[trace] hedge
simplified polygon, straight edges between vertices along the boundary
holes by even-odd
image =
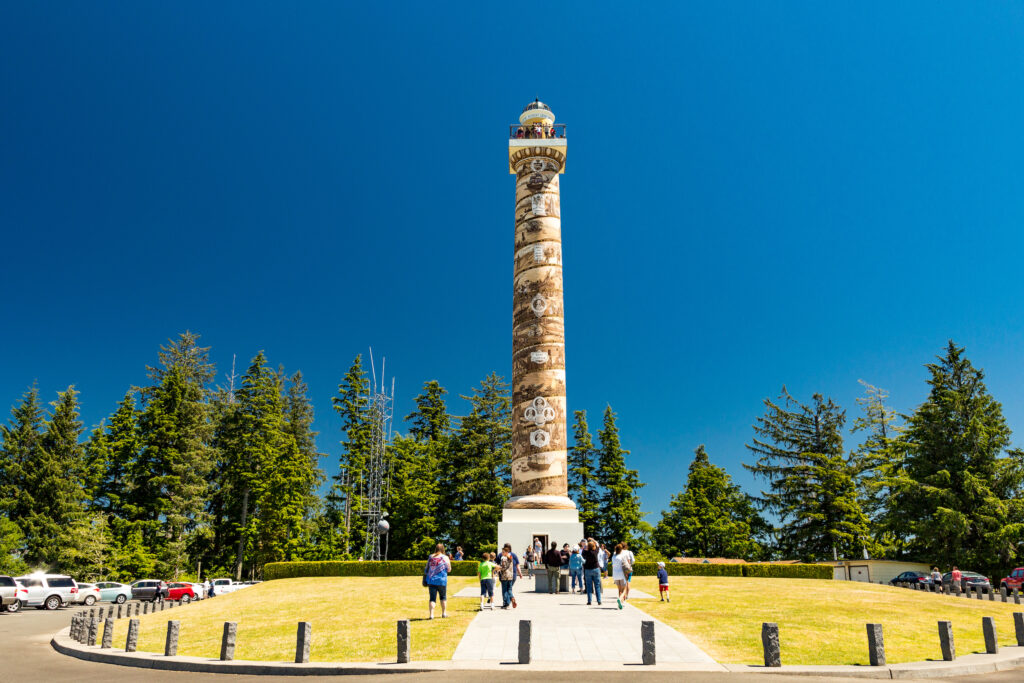
[[[269,563],[264,566],[263,573],[264,580],[304,577],[336,577],[340,576],[357,577],[410,576],[422,576],[426,563],[424,559],[416,561],[314,561]],[[474,561],[453,561],[451,575],[462,576],[475,576],[478,563]]]
[[[412,561],[319,561],[270,563],[264,566],[263,573],[264,580],[305,577],[344,577],[420,576],[425,568],[425,560]],[[675,576],[715,576],[831,579],[833,575],[831,565],[805,564],[719,564],[665,563],[668,574]],[[452,576],[475,576],[478,562],[474,561],[452,561]],[[653,562],[636,562],[633,571],[640,576],[654,576],[657,571],[657,564]]]

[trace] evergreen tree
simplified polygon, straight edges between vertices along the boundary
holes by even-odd
[[[95,430],[86,447],[87,468],[90,473],[88,480],[93,483],[87,489],[90,508],[123,518],[131,518],[131,513],[126,508],[129,490],[133,483],[131,474],[135,467],[141,445],[138,420],[139,416],[133,391],[128,391],[111,417],[109,424]]]
[[[583,525],[587,536],[597,532],[596,526],[599,518],[599,508],[600,498],[597,490],[596,475],[594,470],[597,451],[594,446],[587,422],[586,410],[576,410],[574,414],[574,422],[573,426],[574,442],[568,453],[568,485],[569,495],[575,500],[579,514],[579,520]]]
[[[409,432],[412,437],[418,441],[440,441],[448,437],[450,431],[451,421],[444,398],[448,392],[435,380],[430,380],[424,384],[422,393],[415,398],[417,409],[404,418],[412,423]]]
[[[901,417],[886,404],[888,392],[860,380],[865,389],[867,395],[856,400],[864,413],[855,420],[852,433],[862,432],[866,434],[864,441],[853,454],[853,465],[857,474],[863,510],[871,521],[874,552],[886,557],[900,557],[905,553],[906,539],[899,531],[899,526],[890,514],[894,508],[893,491],[889,483],[901,472],[905,451],[901,439],[904,430]]]
[[[700,445],[695,452],[684,490],[672,497],[669,511],[663,511],[661,520],[654,530],[654,539],[657,550],[667,557],[677,556],[742,558],[750,561],[764,558],[764,546],[758,541],[770,527],[758,514],[752,501],[731,479],[724,469],[710,463],[704,446]]]
[[[358,354],[339,386],[337,395],[332,398],[332,403],[342,422],[341,430],[344,436],[338,474],[333,477],[334,481],[328,500],[329,512],[340,529],[339,543],[346,557],[364,546],[364,533],[359,515],[365,508],[367,465],[369,456],[368,383],[361,359]]]
[[[24,551],[24,536],[17,525],[5,516],[0,513],[0,573],[15,576],[28,572],[29,568],[22,558]]]
[[[442,481],[447,482],[450,488],[445,494],[445,504],[449,512],[443,533],[449,543],[462,545],[466,552],[474,554],[495,547],[497,541],[496,532],[502,508],[510,493],[511,412],[509,387],[498,374],[492,373],[468,396],[461,396],[471,403],[470,414],[462,418],[454,436],[449,456],[444,468]]]
[[[301,476],[297,484],[301,489],[305,498],[303,513],[304,518],[307,523],[319,507],[318,487],[323,483],[325,476],[319,465],[321,454],[317,451],[316,440],[318,433],[312,429],[314,418],[314,408],[308,396],[308,389],[301,372],[296,372],[289,378],[284,403],[286,430],[296,444],[300,458],[297,464],[301,471]]]
[[[869,521],[861,508],[857,490],[855,468],[844,456],[842,438],[845,412],[832,402],[815,393],[812,406],[800,404],[783,387],[780,405],[765,399],[767,410],[754,426],[756,436],[747,448],[758,457],[756,464],[743,466],[768,482],[771,490],[762,493],[759,503],[779,517],[781,525],[775,532],[779,548],[784,557],[813,561],[844,557],[859,557],[870,541]]]
[[[642,549],[649,526],[644,520],[637,491],[645,485],[640,482],[637,471],[626,468],[625,457],[630,453],[621,446],[615,414],[609,405],[605,408],[602,428],[598,433],[599,439],[597,480],[602,492],[599,517],[602,537],[613,543],[627,542],[635,549]]]
[[[160,366],[148,368],[154,384],[141,390],[142,406],[139,422],[141,446],[132,476],[135,482],[130,503],[140,519],[147,521],[147,546],[156,550],[161,574],[176,578],[191,564],[188,549],[191,538],[207,520],[208,477],[215,460],[215,452],[210,446],[213,435],[208,385],[214,375],[214,369],[208,358],[208,349],[197,346],[198,336],[185,332],[167,347],[161,347]]]
[[[890,482],[895,491],[892,515],[908,541],[908,554],[945,565],[959,564],[982,572],[1019,563],[1024,535],[1024,508],[1021,485],[1024,478],[1024,452],[1008,450],[1011,434],[998,403],[985,387],[983,370],[975,369],[962,348],[949,341],[945,356],[926,366],[931,376],[929,397],[911,416],[904,440],[908,452],[900,474]]]
[[[13,407],[8,425],[0,427],[2,442],[0,449],[0,510],[13,520],[27,518],[35,508],[35,501],[28,485],[29,471],[34,463],[43,461],[42,433],[44,418],[37,389],[34,384],[24,395],[20,403]],[[24,530],[19,528],[17,533],[24,541]]]

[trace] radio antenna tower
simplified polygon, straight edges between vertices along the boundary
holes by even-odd
[[[367,398],[370,439],[370,449],[367,467],[368,485],[365,511],[361,513],[366,519],[366,541],[362,555],[364,560],[385,560],[387,556],[388,533],[390,529],[385,508],[390,500],[391,463],[386,447],[391,438],[395,381],[392,377],[390,388],[385,388],[384,372],[386,359],[382,358],[381,375],[379,385],[371,346],[370,356],[372,387]]]

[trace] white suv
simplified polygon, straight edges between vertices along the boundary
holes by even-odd
[[[78,591],[77,584],[69,575],[35,574],[16,578],[28,590],[28,596],[23,606],[33,606],[39,609],[55,610],[60,607],[76,601]]]

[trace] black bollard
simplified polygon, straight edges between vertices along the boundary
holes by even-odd
[[[873,623],[866,624],[869,649],[869,660],[871,666],[886,666],[886,661],[883,636],[883,629],[881,624]]]
[[[532,622],[528,620],[519,620],[518,660],[519,664],[527,664],[531,662],[532,654]]]
[[[126,652],[135,652],[137,648],[139,629],[139,619],[130,619],[125,649]]]
[[[295,663],[309,663],[311,644],[311,622],[299,622],[297,630],[297,643],[296,648]]]
[[[225,661],[229,661],[234,659],[237,636],[237,623],[231,622],[225,622],[223,632],[220,656],[220,660]]]
[[[101,647],[105,649],[110,649],[112,646],[112,640],[114,628],[114,619],[111,617],[107,617],[104,622],[104,628]]]
[[[764,667],[781,667],[781,658],[779,632],[778,627],[776,623],[763,623],[762,628],[761,637],[764,654]]]
[[[409,663],[411,653],[410,630],[410,622],[407,620],[399,620],[397,623],[397,664]]]
[[[944,661],[953,661],[956,657],[955,645],[952,625],[952,621],[939,621],[938,624],[940,640],[940,644],[942,655]]]
[[[1015,629],[1015,633],[1018,647],[1024,647],[1024,613],[1018,612],[1013,614]]]
[[[642,658],[643,665],[654,665],[656,662],[655,622],[650,620],[646,620],[641,622]]]
[[[996,628],[994,618],[990,617],[983,617],[982,622],[986,651],[987,654],[997,654],[999,650]]]
[[[165,644],[165,656],[175,656],[177,652],[180,630],[180,622],[176,620],[171,620],[167,622],[167,630]]]

